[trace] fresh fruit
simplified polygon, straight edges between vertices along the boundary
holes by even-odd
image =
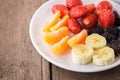
[[[89,35],[93,33],[97,33],[101,35],[102,34],[105,32],[104,28],[103,28],[99,26],[95,27],[94,27],[90,29],[88,29],[88,33]]]
[[[111,10],[112,12],[112,8],[113,8],[111,3],[107,1],[101,1],[97,6],[96,8],[96,12],[99,16],[99,12],[100,14],[102,10]]]
[[[96,26],[98,22],[98,19],[96,15],[92,14],[88,14],[87,16],[83,17],[82,21],[82,25],[87,28],[89,29]]]
[[[71,56],[74,62],[78,64],[86,64],[91,62],[92,61],[93,49],[93,48],[87,45],[81,44],[77,44],[79,45],[75,45],[72,49],[72,51]]]
[[[73,7],[72,8],[70,11],[70,16],[74,18],[79,18],[84,16],[84,14],[85,16],[87,12],[87,8],[85,6],[79,5],[77,5]]]
[[[94,33],[90,35],[86,38],[85,43],[85,44],[90,46],[95,49],[98,49],[103,47],[106,46],[106,41],[105,37],[102,36],[98,34]]]
[[[43,31],[46,32],[50,32],[50,28],[54,26],[59,20],[60,16],[60,12],[58,10],[52,17],[45,25],[43,28]]]
[[[84,43],[86,38],[88,34],[87,35],[87,30],[83,29],[81,32],[73,36],[73,37],[68,40],[68,44],[71,48],[72,47],[78,44],[83,44]]]
[[[62,19],[61,21],[60,21],[55,25],[51,28],[50,27],[50,31],[55,31],[59,29],[61,27],[66,26],[69,18],[69,15],[65,15]]]
[[[88,13],[94,13],[94,12],[96,8],[94,4],[88,4],[84,6],[88,9]]]
[[[76,34],[80,32],[81,30],[81,26],[76,19],[72,18],[71,17],[68,21],[68,29],[72,32]]]
[[[115,17],[113,11],[109,10],[102,10],[99,15],[99,19],[100,23],[102,26],[102,27],[106,28],[110,26],[113,26],[114,25]]]
[[[65,5],[61,4],[54,4],[52,7],[52,12],[55,13],[58,11],[60,11],[61,17],[60,15],[61,18],[68,14],[69,14],[69,10]]]
[[[44,41],[47,43],[52,45],[53,44],[54,44],[59,41],[64,37],[69,34],[67,33],[69,32],[67,27],[61,27],[61,28],[55,31],[47,33],[44,35]]]
[[[80,0],[66,0],[66,4],[69,9],[70,9],[75,6],[78,5],[82,5],[82,1]]]
[[[113,49],[108,47],[103,47],[105,48],[102,48],[96,51],[94,55],[93,56],[93,64],[100,66],[106,66],[111,64],[115,61],[115,57],[114,50]]]
[[[70,47],[68,46],[67,41],[68,41],[70,37],[69,36],[65,36],[63,39],[53,45],[52,46],[51,51],[56,54],[58,55],[62,55],[67,49],[68,48]]]

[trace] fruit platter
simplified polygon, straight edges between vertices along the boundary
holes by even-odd
[[[120,65],[120,13],[120,6],[116,3],[110,0],[50,0],[45,3],[36,11],[31,20],[30,25],[30,37],[34,47],[39,53],[45,59],[59,67],[69,70],[77,72],[95,72],[107,70],[117,66]]]

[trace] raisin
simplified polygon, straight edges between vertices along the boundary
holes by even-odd
[[[114,49],[114,50],[116,56],[120,55],[120,41],[116,40],[114,40],[110,42],[109,46]]]
[[[105,32],[103,28],[98,26],[90,29],[88,29],[88,34],[96,33],[101,34],[103,34]]]
[[[107,42],[110,42],[114,40],[117,40],[117,35],[108,33],[109,32],[105,32],[101,35],[104,36],[106,38]]]

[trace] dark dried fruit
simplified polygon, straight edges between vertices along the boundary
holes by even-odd
[[[106,38],[107,42],[110,42],[114,40],[117,40],[117,35],[108,33],[109,32],[105,32],[101,35],[104,36]]]
[[[103,28],[98,26],[90,29],[88,29],[88,34],[96,33],[101,34],[103,34],[105,32]]]
[[[111,41],[109,45],[110,47],[114,49],[115,53],[116,56],[120,55],[120,41],[116,40],[112,41]]]
[[[106,32],[110,33],[108,34],[113,34],[117,36],[118,37],[120,29],[119,31],[118,27],[113,27],[115,26],[111,27],[108,27],[106,30]]]

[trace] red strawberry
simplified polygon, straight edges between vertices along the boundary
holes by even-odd
[[[82,1],[80,0],[66,0],[66,4],[69,9],[70,9],[75,6],[78,5],[82,5]]]
[[[61,18],[67,14],[69,14],[69,10],[68,9],[65,5],[61,4],[54,4],[52,7],[52,12],[55,13],[56,11],[60,11],[61,17]]]
[[[88,4],[84,6],[88,9],[89,14],[90,13],[94,13],[95,9],[96,9],[94,4]]]
[[[68,21],[68,27],[70,31],[76,34],[80,32],[81,30],[81,26],[75,18],[70,18]]]
[[[106,28],[113,25],[115,20],[115,17],[113,11],[109,10],[102,10],[99,15],[99,20],[101,25],[105,28]]]
[[[107,1],[101,1],[96,8],[96,13],[99,14],[102,10],[106,9],[109,10],[107,9],[112,10],[112,8],[113,8],[111,3]]]
[[[81,5],[78,5],[74,7],[70,10],[70,15],[74,18],[79,18],[84,16],[87,12],[87,11],[86,7]]]
[[[82,20],[82,25],[87,28],[89,29],[96,26],[98,22],[98,19],[96,15],[92,14],[89,14],[85,16]]]

